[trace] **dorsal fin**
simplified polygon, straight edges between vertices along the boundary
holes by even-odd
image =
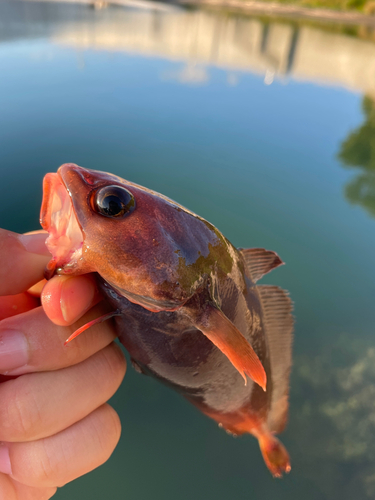
[[[272,251],[259,248],[252,248],[250,249],[241,249],[239,250],[243,257],[246,264],[247,273],[255,284],[261,277],[277,267],[284,264],[284,263],[276,253]]]
[[[291,355],[293,335],[292,336],[294,320],[292,314],[292,310],[293,306],[287,292],[276,286],[263,285],[256,287],[259,293],[263,314],[263,324],[270,355],[271,376],[272,384],[272,394],[271,405],[267,420],[269,431],[279,433],[284,429],[287,419],[288,408],[289,378],[292,360]]]

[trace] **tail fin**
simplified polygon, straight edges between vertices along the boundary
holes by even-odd
[[[282,477],[283,473],[289,473],[291,469],[289,454],[283,444],[275,437],[272,434],[268,433],[267,434],[263,434],[258,437],[260,449],[265,462],[273,477],[279,478]]]

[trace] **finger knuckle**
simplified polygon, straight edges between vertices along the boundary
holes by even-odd
[[[112,440],[115,447],[121,436],[121,422],[119,416],[115,410],[109,405],[106,405],[108,413],[108,418],[111,431],[112,429],[111,435],[112,433]]]
[[[46,439],[42,439],[27,444],[21,443],[21,448],[15,456],[12,466],[14,477],[21,483],[37,488],[54,488],[57,484],[60,469],[64,468],[64,455],[59,452],[62,450],[54,450]],[[58,452],[58,460],[56,458]]]
[[[35,472],[35,477],[40,484],[50,484],[57,475],[58,469],[57,471],[56,461],[53,460],[45,448],[45,452],[40,456],[39,466]]]
[[[119,417],[115,410],[107,404],[104,404],[99,410],[99,414],[94,424],[94,432],[99,447],[101,451],[102,462],[105,462],[110,457],[120,438],[121,432],[121,425]]]
[[[41,411],[38,404],[38,400],[26,378],[21,386],[16,389],[5,408],[6,412],[3,416],[1,426],[2,434],[6,434],[6,440],[16,441],[21,440],[27,440],[33,437],[37,422],[42,420]]]
[[[110,380],[120,383],[125,374],[126,368],[126,361],[120,347],[114,343],[113,343],[102,351],[102,361],[104,365],[104,369],[107,373],[106,376],[108,376]]]
[[[55,463],[47,453],[40,453],[37,462],[33,462],[30,467],[30,470],[28,470],[28,474],[31,479],[32,483],[36,486],[42,485],[47,486],[52,486],[56,484],[57,468]]]

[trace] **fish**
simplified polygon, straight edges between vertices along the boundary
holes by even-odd
[[[47,280],[55,275],[77,275],[96,272],[99,289],[114,311],[83,325],[68,341],[93,324],[113,317],[118,337],[129,354],[134,367],[138,372],[154,377],[178,392],[230,434],[237,435],[248,433],[257,438],[264,461],[273,476],[280,477],[291,470],[289,453],[276,436],[284,430],[288,416],[293,327],[292,303],[288,293],[277,286],[256,284],[264,275],[284,263],[275,252],[260,248],[238,249],[212,224],[166,196],[109,173],[91,170],[69,163],[61,166],[56,173],[48,173],[43,180],[43,199],[41,209],[41,225],[48,233],[46,244],[52,256],[45,273]]]

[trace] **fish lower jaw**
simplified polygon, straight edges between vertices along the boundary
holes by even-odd
[[[65,275],[66,274],[72,274],[76,272],[80,267],[80,262],[82,259],[82,247],[80,248],[75,250],[71,256],[69,261],[64,264],[58,265],[57,268],[57,274]]]
[[[43,228],[49,233],[46,241],[46,245],[53,257],[47,267],[46,274],[53,275],[58,268],[60,274],[69,274],[73,272],[82,256],[82,249],[84,241],[82,230],[78,223],[70,195],[59,174],[51,174],[45,175],[43,190],[44,192],[41,213],[41,223]]]
[[[52,278],[55,274],[60,275],[80,274],[76,271],[78,271],[80,267],[79,263],[82,258],[82,248],[75,250],[71,256],[69,261],[64,263],[64,261],[58,261],[54,258],[51,259],[47,265],[44,272],[44,277],[48,280]]]

